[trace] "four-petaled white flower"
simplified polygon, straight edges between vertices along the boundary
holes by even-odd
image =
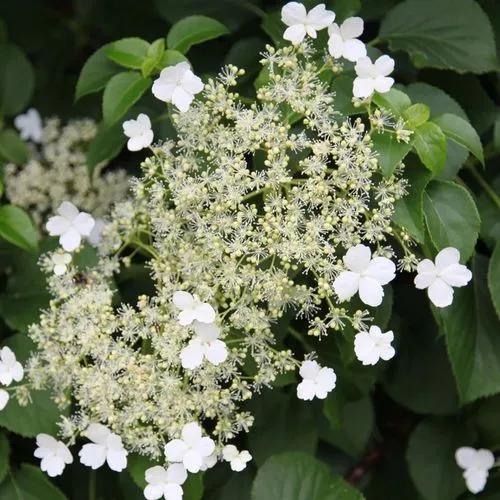
[[[6,406],[10,398],[9,394],[6,390],[2,389],[0,389],[0,411],[4,409]]]
[[[239,472],[245,469],[247,462],[251,461],[252,457],[250,453],[246,450],[238,451],[235,445],[227,445],[223,448],[222,453],[223,459],[228,462],[230,462],[230,466],[233,471]]]
[[[178,315],[178,320],[181,325],[185,326],[189,325],[195,320],[202,323],[213,323],[216,315],[215,311],[211,305],[207,303],[201,302],[197,296],[185,291],[176,291],[173,295],[173,304],[182,311]]]
[[[205,471],[215,466],[218,460],[218,457],[217,452],[213,452],[212,454],[207,457],[204,457],[202,467],[201,465],[200,471]]]
[[[31,140],[36,143],[41,142],[43,131],[42,121],[40,116],[37,110],[31,107],[25,114],[18,115],[14,120],[14,124],[19,131],[20,131],[20,135],[23,140]]]
[[[394,60],[386,55],[381,56],[373,63],[369,57],[362,57],[358,59],[355,68],[357,77],[354,81],[353,88],[353,95],[358,98],[366,98],[372,95],[376,91],[380,93],[385,93],[389,91],[394,83],[394,79],[388,76],[394,71]]]
[[[104,228],[109,224],[102,218],[96,218],[94,226],[90,234],[87,238],[88,241],[92,246],[97,247],[101,241]]]
[[[288,26],[283,35],[284,39],[292,42],[292,44],[296,45],[302,42],[306,35],[308,35],[313,38],[317,37],[317,31],[325,28],[335,21],[335,13],[326,9],[324,4],[320,4],[316,6],[308,12],[303,4],[296,2],[289,2],[281,10],[281,21]]]
[[[417,275],[414,280],[415,286],[419,289],[427,289],[428,296],[435,306],[442,308],[450,305],[453,300],[453,287],[463,287],[471,280],[472,274],[467,267],[459,263],[460,257],[459,251],[455,248],[451,247],[447,247],[440,251],[435,258],[435,263],[426,258],[417,265]]]
[[[391,345],[391,343],[394,339],[394,335],[392,331],[390,331],[383,333],[378,326],[372,325],[368,332],[363,331],[355,335],[354,344],[354,348],[357,359],[362,362],[363,365],[375,365],[380,358],[386,361],[392,358],[395,354],[395,350]]]
[[[50,217],[45,227],[51,236],[59,236],[59,242],[65,251],[71,252],[79,247],[83,236],[88,237],[93,229],[95,222],[91,215],[85,212],[80,212],[70,201],[65,201],[60,204],[57,210],[58,215]]]
[[[485,487],[489,473],[489,471],[493,466],[495,461],[493,453],[486,449],[476,449],[469,447],[461,447],[456,450],[455,457],[457,464],[464,470],[463,475],[465,479],[467,487],[474,494],[481,492]]]
[[[13,380],[17,382],[21,381],[24,375],[24,371],[21,363],[17,361],[14,353],[9,347],[5,346],[0,351],[0,382],[4,385],[10,385]]]
[[[370,306],[377,306],[381,304],[384,294],[382,286],[390,282],[395,276],[395,266],[392,261],[384,257],[377,257],[371,258],[371,252],[370,248],[362,244],[358,244],[348,250],[343,258],[344,263],[348,270],[340,273],[333,283],[334,292],[338,295],[340,301],[344,301],[349,299],[358,292],[361,301]]]
[[[182,439],[175,439],[167,443],[165,447],[165,455],[167,460],[171,462],[182,462],[185,468],[192,473],[196,473],[201,470],[206,457],[209,457],[215,451],[215,443],[211,438],[202,436],[202,430],[198,423],[194,422],[184,425],[181,435]]]
[[[315,397],[321,399],[325,399],[328,393],[334,389],[336,384],[336,375],[333,369],[325,367],[321,367],[316,361],[308,360],[303,362],[299,371],[303,381],[298,384],[297,389],[297,395],[299,399],[306,400],[311,400]]]
[[[135,121],[134,119],[124,121],[122,125],[124,133],[129,139],[127,143],[127,148],[131,151],[138,151],[151,145],[154,137],[151,127],[151,122],[149,117],[145,113],[140,113]]]
[[[152,92],[156,98],[165,102],[171,102],[182,112],[187,111],[196,94],[202,91],[204,87],[202,80],[192,72],[187,62],[181,62],[173,66],[167,67],[162,70],[159,76],[154,82],[152,88]]]
[[[364,43],[357,39],[363,32],[364,26],[363,20],[358,17],[352,17],[345,20],[340,26],[335,23],[329,26],[328,31],[329,34],[328,47],[330,55],[337,59],[342,57],[352,62],[355,62],[362,57],[366,56],[367,51]]]
[[[128,452],[124,448],[122,442],[121,437],[110,431],[105,425],[93,423],[89,425],[83,434],[93,442],[83,446],[79,453],[81,463],[95,469],[99,468],[106,462],[112,470],[119,472],[126,468]]]
[[[181,500],[183,496],[183,490],[181,486],[187,478],[187,472],[183,465],[179,463],[175,463],[170,465],[167,469],[161,466],[155,466],[150,468],[145,471],[145,477],[147,484],[144,490],[144,495],[147,500],[156,500],[163,497],[166,500]]]
[[[201,323],[196,321],[192,324],[196,332],[196,336],[191,340],[186,347],[181,350],[180,357],[183,368],[188,369],[193,369],[199,367],[202,363],[204,358],[214,365],[218,365],[226,360],[228,353],[226,344],[218,338],[220,331],[218,327],[214,324]]]
[[[51,258],[53,265],[53,271],[55,275],[60,276],[65,273],[67,269],[67,265],[71,262],[72,258],[69,253],[54,253]]]
[[[73,463],[73,458],[71,453],[67,446],[62,442],[47,434],[42,433],[37,435],[36,440],[38,448],[34,451],[34,456],[41,459],[40,467],[42,471],[46,472],[51,477],[61,475],[66,465]]]

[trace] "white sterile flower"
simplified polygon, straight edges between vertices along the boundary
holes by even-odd
[[[363,365],[375,365],[380,358],[386,361],[392,358],[395,354],[395,350],[391,345],[391,343],[394,339],[394,335],[392,331],[382,333],[381,329],[378,326],[372,325],[368,332],[360,332],[355,335],[354,344],[354,348],[357,359],[363,363]]]
[[[124,133],[129,139],[127,143],[127,148],[131,151],[138,151],[151,145],[154,137],[151,127],[151,122],[149,117],[145,113],[140,113],[135,121],[134,119],[124,121],[122,125]]]
[[[144,495],[147,500],[156,500],[162,498],[169,500],[181,500],[183,496],[183,490],[181,486],[187,479],[187,473],[185,468],[181,463],[171,464],[167,469],[161,466],[155,466],[150,468],[145,471],[145,477],[147,484],[144,490]]]
[[[201,302],[197,296],[185,291],[176,291],[173,295],[173,304],[182,311],[178,315],[178,320],[180,324],[184,326],[189,325],[195,320],[202,323],[211,323],[215,320],[216,314],[214,308],[208,303]]]
[[[93,229],[95,222],[91,215],[85,212],[80,212],[70,201],[65,201],[60,204],[57,210],[58,215],[50,217],[45,227],[51,236],[59,236],[59,242],[65,251],[70,252],[78,248],[81,242],[82,236],[88,237]]]
[[[51,258],[52,263],[54,264],[53,271],[55,275],[60,276],[65,273],[67,269],[67,265],[71,262],[72,258],[69,253],[54,253]]]
[[[180,357],[183,368],[190,369],[196,368],[202,364],[204,358],[214,365],[218,365],[226,360],[228,353],[226,344],[218,338],[220,331],[218,327],[214,324],[207,324],[196,321],[192,324],[197,334],[180,353]]]
[[[21,363],[17,361],[14,353],[9,347],[5,346],[0,351],[0,382],[5,385],[10,385],[13,380],[17,382],[21,381],[24,375],[24,371]]]
[[[366,56],[367,51],[364,43],[357,39],[363,32],[364,26],[363,20],[359,17],[352,17],[345,20],[340,26],[335,23],[329,26],[328,31],[329,34],[328,47],[330,55],[337,59],[342,57],[352,62],[355,62],[362,57]]]
[[[104,229],[108,223],[104,219],[98,218],[95,221],[94,227],[87,238],[88,241],[92,246],[97,247],[102,239],[102,233]]]
[[[159,76],[154,82],[152,88],[152,92],[156,98],[165,102],[171,102],[182,112],[187,111],[196,94],[202,91],[204,87],[202,80],[192,72],[187,62],[181,62],[173,66],[167,67],[162,70]]]
[[[165,455],[167,460],[171,462],[182,462],[185,468],[192,473],[196,473],[201,470],[204,463],[205,458],[211,456],[215,449],[215,443],[211,438],[202,436],[202,429],[196,421],[188,424],[184,425],[181,435],[181,439],[175,439],[167,443],[165,447]]]
[[[428,296],[435,306],[442,308],[450,305],[453,300],[453,287],[463,287],[471,280],[472,274],[467,267],[459,263],[460,257],[460,253],[456,248],[448,247],[440,251],[435,258],[435,263],[426,258],[417,265],[417,275],[414,280],[415,286],[419,289],[427,289]]]
[[[281,10],[281,21],[288,26],[283,35],[284,39],[290,41],[295,45],[301,43],[307,34],[313,38],[317,37],[317,31],[325,28],[335,21],[335,13],[325,9],[325,4],[320,4],[316,6],[308,12],[303,4],[296,2],[289,2]]]
[[[5,390],[4,389],[0,389],[0,411],[4,409],[6,406],[10,398],[10,397],[9,393]]]
[[[205,471],[215,466],[218,460],[218,456],[216,452],[213,452],[212,454],[207,457],[204,457],[202,466],[200,467],[200,471]]]
[[[112,470],[119,472],[126,468],[128,452],[124,448],[122,442],[121,437],[116,434],[111,432],[105,425],[95,423],[90,425],[83,434],[93,442],[83,446],[79,453],[81,463],[95,469],[99,468],[106,462]]]
[[[481,492],[484,488],[486,484],[490,469],[494,466],[495,460],[493,453],[486,449],[476,449],[469,447],[459,447],[455,453],[455,458],[458,465],[464,470],[463,475],[465,479],[467,487],[474,494]]]
[[[316,361],[308,360],[303,362],[299,371],[303,381],[298,384],[297,389],[297,395],[299,399],[307,400],[311,400],[315,397],[321,399],[325,399],[328,393],[334,389],[336,384],[336,375],[333,369],[325,367],[321,367]]]
[[[357,77],[354,81],[353,88],[353,96],[359,98],[366,98],[372,95],[376,91],[380,93],[388,92],[394,83],[394,79],[388,76],[394,69],[394,60],[386,55],[381,56],[373,63],[369,57],[362,57],[358,59],[355,68]]]
[[[47,434],[37,434],[36,441],[38,448],[34,451],[34,456],[41,459],[40,469],[45,472],[51,477],[61,475],[66,465],[73,463],[73,458],[71,453],[67,446],[62,442]]]
[[[43,133],[43,128],[42,121],[40,115],[36,109],[31,108],[24,114],[18,115],[14,120],[15,127],[20,131],[20,135],[23,140],[31,140],[37,143],[41,142],[42,137]]]
[[[390,282],[395,276],[395,266],[392,261],[384,257],[371,257],[371,252],[370,248],[362,244],[358,244],[348,250],[343,258],[344,263],[348,270],[341,272],[335,280],[333,284],[334,291],[338,296],[340,301],[344,301],[349,299],[358,292],[361,300],[366,304],[372,306],[377,306],[381,304],[384,294],[382,286]]]
[[[223,448],[222,453],[223,459],[228,462],[230,462],[230,466],[233,471],[239,472],[245,469],[247,462],[251,461],[252,457],[250,453],[246,450],[238,451],[235,445],[227,445]]]

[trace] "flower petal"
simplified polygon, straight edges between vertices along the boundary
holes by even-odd
[[[169,466],[166,472],[166,477],[169,483],[173,483],[181,485],[186,481],[188,475],[184,466],[180,463],[174,463]]]
[[[109,450],[108,448],[107,455],[107,462],[110,469],[117,472],[121,472],[123,470],[127,467],[127,454],[128,454],[126,450],[122,448],[121,450]]]
[[[365,57],[367,52],[365,44],[359,40],[354,39],[352,40],[348,40],[343,42],[343,57],[351,62],[355,62],[362,57]]]
[[[311,360],[305,360],[301,365],[299,372],[300,376],[304,379],[309,379],[314,380],[319,373],[321,368],[319,364],[315,361]]]
[[[74,228],[78,230],[81,235],[85,236],[89,236],[95,224],[95,221],[91,215],[85,212],[80,212],[77,216],[73,221]]]
[[[78,248],[81,242],[81,235],[75,228],[71,228],[65,232],[60,236],[59,241],[64,250],[69,252],[73,251]]]
[[[85,465],[91,467],[92,469],[96,469],[100,467],[105,463],[106,457],[106,447],[101,445],[95,444],[85,444],[79,452],[80,462]]]
[[[452,303],[453,299],[453,288],[440,278],[436,278],[433,282],[428,289],[428,294],[429,298],[433,303],[437,307],[443,308],[448,306]]]
[[[194,98],[192,94],[188,92],[180,86],[177,86],[174,91],[172,95],[172,102],[181,112],[185,112],[189,109],[190,105]]]
[[[71,222],[67,218],[60,216],[54,216],[49,218],[46,224],[46,229],[51,236],[59,236],[67,231],[71,226]]]
[[[340,301],[344,301],[349,299],[357,292],[359,287],[360,275],[357,273],[349,271],[345,271],[340,273],[333,283],[333,288],[338,297]]]
[[[78,216],[79,212],[78,208],[72,203],[68,201],[63,201],[59,206],[57,210],[57,213],[61,216],[71,221]]]
[[[312,380],[306,379],[297,385],[297,398],[304,400],[313,400],[316,394],[316,383]]]
[[[6,406],[8,402],[10,397],[8,392],[6,390],[2,389],[0,389],[0,411],[4,409]]]
[[[385,77],[392,73],[394,69],[394,60],[390,56],[386,55],[382,55],[376,60],[374,64],[377,75]]]
[[[299,24],[303,24],[306,20],[307,12],[305,7],[303,4],[296,2],[290,2],[283,6],[281,13],[281,18],[282,22],[288,26],[291,26]]]
[[[458,264],[460,259],[460,252],[456,248],[452,247],[446,247],[439,252],[436,256],[435,261],[436,268],[438,273],[443,270],[447,267],[454,264]]]
[[[163,497],[164,495],[164,485],[162,484],[155,485],[149,484],[143,489],[144,497],[148,500],[157,500]]]
[[[389,91],[393,85],[394,83],[394,79],[390,77],[387,77],[377,76],[374,81],[374,89],[379,93],[385,93]]]
[[[289,41],[293,44],[296,45],[301,43],[306,35],[306,27],[302,24],[297,24],[291,26],[284,31],[283,38]]]
[[[185,443],[190,446],[196,446],[202,437],[202,430],[198,423],[192,422],[185,425],[182,430],[182,438]]]
[[[462,287],[467,285],[472,278],[472,274],[470,270],[465,266],[461,264],[452,264],[444,269],[439,273],[439,277],[449,285],[455,287]]]
[[[226,360],[228,355],[226,344],[222,341],[217,339],[210,342],[205,350],[205,356],[209,362],[216,366],[220,364]]]
[[[182,310],[186,309],[191,308],[194,302],[194,296],[188,292],[184,291],[176,291],[173,295],[172,300],[173,304],[178,308]]]
[[[181,350],[180,354],[181,364],[183,368],[188,369],[194,369],[198,367],[202,364],[203,360],[203,349],[200,343],[191,341],[186,347]]]
[[[109,436],[110,436],[111,432],[107,427],[101,424],[97,423],[91,423],[88,427],[83,433],[87,438],[95,443],[104,445],[107,441]]]
[[[394,279],[395,275],[396,267],[394,263],[391,260],[384,257],[374,257],[364,272],[364,276],[367,276],[377,280],[381,285],[385,285]]]
[[[334,22],[335,18],[335,13],[326,9],[324,4],[319,4],[310,10],[307,15],[307,24],[312,27],[316,30],[320,30],[325,28]]]
[[[375,89],[374,84],[374,80],[371,78],[367,78],[357,77],[353,83],[353,96],[357,98],[366,98],[372,95]]]
[[[201,455],[195,450],[190,450],[186,452],[183,458],[183,463],[188,472],[194,473],[198,473],[201,468],[203,463]]]
[[[467,487],[472,493],[476,494],[482,491],[486,484],[488,476],[488,472],[483,470],[477,469],[467,469],[463,475],[465,479]]]
[[[187,444],[183,440],[179,439],[173,439],[166,444],[164,450],[166,459],[170,462],[181,462],[188,448]]]
[[[364,23],[362,18],[358,17],[350,17],[345,20],[340,27],[340,31],[342,36],[345,40],[356,38],[360,36],[363,32],[364,28]]]
[[[384,294],[383,289],[381,285],[376,279],[369,277],[361,277],[359,284],[359,296],[362,302],[370,306],[375,307],[381,304],[383,299]]]
[[[195,313],[196,320],[202,323],[211,323],[215,320],[216,314],[214,308],[210,304],[206,303],[202,303],[196,307]]]
[[[328,41],[328,49],[331,56],[337,59],[341,57],[344,53],[344,42],[341,36],[337,34],[332,34]]]

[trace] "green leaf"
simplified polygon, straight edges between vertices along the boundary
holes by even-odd
[[[489,19],[477,2],[470,0],[405,0],[388,12],[381,24],[379,38],[388,42],[392,51],[403,50],[409,53],[414,63],[418,68],[429,67],[454,70],[460,73],[468,72],[481,73],[498,70],[494,36]]]
[[[112,77],[106,86],[103,96],[103,118],[105,123],[109,126],[114,124],[123,117],[133,104],[135,104],[138,100],[151,85],[151,79],[142,77],[139,73],[133,72],[122,72]]]
[[[17,132],[11,129],[6,129],[0,132],[0,155],[7,160],[18,165],[23,165],[28,162],[30,156],[30,152],[25,142],[22,140]]]
[[[188,59],[182,54],[176,50],[166,49],[163,54],[159,64],[158,69],[162,69],[166,67],[178,64],[179,62],[188,61]]]
[[[395,211],[393,219],[396,224],[407,231],[418,242],[423,243],[425,239],[424,212],[423,211],[423,199],[424,191],[431,178],[431,173],[427,171],[419,166],[407,166],[404,171],[404,176],[408,181],[408,193],[401,199],[395,201]]]
[[[141,69],[143,63],[146,58],[150,44],[144,40],[136,37],[126,38],[115,41],[107,45],[105,53],[110,60],[123,67],[134,69]]]
[[[363,111],[359,108],[355,108],[352,102],[352,94],[353,78],[348,75],[342,74],[333,78],[330,89],[335,94],[334,101],[335,109],[343,115],[350,115],[359,114]]]
[[[67,500],[67,497],[55,486],[47,479],[47,477],[39,468],[29,464],[21,464],[20,468],[13,472],[11,471],[6,479],[0,486],[0,498],[7,500]]]
[[[182,485],[183,489],[183,500],[201,500],[203,496],[204,489],[203,480],[203,474],[204,473],[200,472],[195,474],[189,474],[186,482]]]
[[[399,116],[408,108],[411,106],[411,101],[407,94],[400,90],[392,88],[387,92],[382,94],[376,93],[373,95],[372,100],[378,107],[384,108]]]
[[[500,337],[498,333],[500,329],[500,323],[493,306],[486,282],[487,278],[488,260],[484,257],[476,255],[473,261],[473,275],[472,284],[462,288],[455,288],[453,304],[446,308],[437,309],[436,313],[442,322],[449,354],[461,401],[467,403],[482,397],[492,395],[500,392]]]
[[[373,133],[371,136],[374,148],[378,155],[378,160],[382,173],[385,178],[390,178],[393,174],[395,169],[410,151],[413,146],[402,141],[397,141],[395,134],[387,132],[385,133]]]
[[[500,243],[497,243],[496,245],[490,261],[487,278],[493,304],[495,307],[498,316],[500,317]]]
[[[9,463],[10,447],[9,442],[4,433],[0,433],[0,482],[3,481],[9,469]]]
[[[0,208],[0,236],[11,243],[27,251],[32,252],[36,251],[38,246],[38,235],[34,225],[29,216],[23,209],[10,205],[5,205]]]
[[[2,43],[0,46],[0,114],[10,116],[19,113],[29,102],[33,93],[34,87],[34,73],[32,65],[21,50],[15,45],[8,43]]]
[[[202,43],[206,41],[214,39],[229,33],[228,28],[220,22],[210,17],[199,15],[195,15],[184,18],[173,25],[168,34],[166,39],[168,48],[176,50],[184,54],[194,45]]]
[[[129,473],[134,481],[141,489],[145,488],[146,484],[145,475],[145,471],[149,468],[159,464],[154,462],[148,458],[142,455],[134,454],[128,455],[127,465],[127,469]]]
[[[83,67],[80,73],[75,92],[75,100],[79,99],[85,95],[97,92],[105,87],[109,80],[120,71],[120,67],[107,58],[107,51],[111,44],[108,44],[103,46],[88,58]]]
[[[479,435],[479,442],[490,449],[497,449],[500,445],[500,427],[498,424],[498,416],[500,413],[500,394],[480,402],[472,417],[473,424]]]
[[[462,473],[455,461],[455,452],[458,447],[472,444],[474,436],[471,430],[452,419],[425,419],[416,428],[411,435],[408,443],[407,458],[410,474],[420,494],[427,500],[455,500],[466,488]]]
[[[430,110],[428,106],[422,103],[418,103],[412,105],[403,112],[403,117],[406,121],[407,125],[412,129],[414,129],[422,125],[427,122],[430,116]]]
[[[274,11],[266,14],[263,19],[261,25],[262,29],[271,39],[275,45],[279,46],[284,44],[283,35],[285,28],[281,19],[281,11]]]
[[[253,484],[251,496],[252,500],[363,500],[363,495],[339,477],[331,474],[327,466],[310,455],[298,452],[291,452],[273,456],[267,460],[259,470]]]
[[[450,113],[446,113],[435,118],[433,120],[441,129],[447,137],[469,150],[484,166],[484,161],[483,150],[480,138],[475,129],[471,126],[469,122],[460,117]]]
[[[90,142],[86,157],[86,162],[89,175],[92,177],[96,166],[102,162],[110,160],[117,156],[123,147],[127,139],[123,132],[122,125],[121,123],[117,123],[111,127],[107,127],[103,124],[101,124],[94,139]]]
[[[456,248],[460,251],[461,261],[466,262],[472,254],[477,240],[481,221],[473,199],[465,188],[452,182],[434,180],[428,185],[424,194],[424,211],[426,223],[432,241],[438,250],[451,246]]]
[[[338,23],[344,20],[357,14],[361,9],[361,0],[330,0],[327,2],[327,7],[335,11],[336,17],[336,22]]]
[[[446,138],[439,126],[431,122],[427,122],[416,128],[414,132],[413,144],[418,156],[424,165],[433,173],[439,173],[443,168],[445,164],[447,148],[446,147]]]
[[[493,146],[495,151],[500,151],[500,115],[496,120],[494,125],[493,142]]]
[[[146,58],[141,66],[141,72],[144,77],[148,76],[153,70],[161,64],[162,58],[165,51],[165,41],[162,37],[151,44],[148,49]]]

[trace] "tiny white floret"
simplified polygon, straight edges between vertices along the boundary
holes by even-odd
[[[247,464],[252,458],[251,454],[246,450],[239,451],[234,445],[226,445],[222,451],[222,455],[224,460],[230,463],[231,469],[236,472],[239,472],[245,469]]]
[[[215,443],[211,438],[202,436],[202,428],[195,422],[184,425],[181,435],[181,439],[174,439],[167,443],[165,447],[165,455],[167,460],[171,462],[181,462],[188,471],[192,473],[197,473],[203,467],[205,459],[211,455],[215,449]]]
[[[81,463],[95,469],[100,468],[106,461],[111,470],[119,472],[126,468],[128,452],[124,448],[120,436],[112,432],[105,425],[93,423],[89,425],[83,434],[92,442],[83,446],[79,453]]]
[[[34,456],[41,459],[40,467],[42,471],[46,472],[51,478],[62,474],[66,465],[73,463],[73,458],[71,453],[67,446],[62,442],[47,434],[42,433],[37,435],[36,440],[38,448],[34,451]]]
[[[495,460],[493,453],[489,450],[485,449],[476,449],[469,447],[459,447],[455,453],[455,459],[457,464],[464,470],[463,474],[468,490],[475,494],[481,492],[484,488],[486,484],[490,469],[494,466]]]
[[[152,94],[161,101],[173,103],[182,113],[188,110],[195,95],[202,91],[204,87],[202,80],[191,71],[190,65],[186,62],[181,62],[175,65],[167,67],[162,70],[159,76],[154,82],[152,88]]]
[[[281,19],[284,24],[288,26],[283,35],[284,39],[289,41],[296,45],[302,42],[306,35],[316,39],[317,31],[328,27],[335,19],[335,13],[326,9],[324,4],[317,5],[308,12],[303,4],[296,2],[289,2],[281,9]]]
[[[186,347],[181,350],[180,357],[183,368],[192,369],[199,367],[202,363],[204,358],[214,365],[218,365],[226,360],[228,353],[226,345],[224,342],[218,339],[220,331],[218,327],[214,324],[207,324],[194,321],[193,326],[196,332],[196,336],[191,340]]]
[[[18,362],[14,353],[9,347],[5,346],[0,350],[0,382],[4,385],[10,385],[14,381],[18,382],[21,381],[24,375],[24,371],[22,366],[20,362]]]
[[[389,91],[394,83],[394,79],[388,76],[394,71],[394,60],[386,55],[381,56],[373,63],[369,57],[362,57],[358,59],[355,68],[357,76],[354,81],[353,86],[353,96],[359,98],[368,98],[376,91],[380,93],[385,93]]]
[[[390,331],[383,333],[378,326],[372,325],[368,332],[363,331],[355,335],[354,344],[354,348],[357,359],[362,362],[363,365],[374,365],[381,359],[385,361],[390,360],[395,354],[395,350],[391,344],[394,339],[394,335],[392,331]]]
[[[177,308],[181,310],[177,317],[180,324],[184,326],[190,325],[195,320],[202,323],[213,323],[215,319],[216,315],[214,308],[208,303],[201,302],[197,296],[185,291],[176,291],[173,295],[173,303]]]
[[[127,143],[127,148],[131,151],[138,151],[151,145],[153,141],[154,136],[152,131],[150,118],[145,113],[140,113],[135,120],[131,119],[124,122],[122,126],[124,133],[129,139]]]
[[[14,120],[14,124],[20,132],[20,135],[23,140],[31,140],[36,143],[40,143],[42,139],[43,131],[42,121],[40,115],[36,109],[32,108],[25,113],[17,116]]]
[[[328,45],[328,49],[331,56],[337,59],[342,57],[352,62],[355,62],[362,57],[365,57],[367,53],[365,44],[361,41],[357,39],[363,32],[364,26],[363,20],[358,17],[352,17],[345,20],[340,26],[334,22],[328,29],[329,36]]]
[[[65,251],[71,252],[78,248],[83,237],[88,237],[94,227],[95,222],[91,215],[85,212],[81,212],[70,201],[65,201],[60,204],[57,210],[58,215],[50,217],[46,225],[46,229],[51,236],[59,236],[59,242]]]
[[[377,306],[381,304],[383,299],[384,293],[382,286],[394,279],[396,269],[394,263],[390,260],[384,257],[372,257],[370,248],[362,244],[358,244],[348,250],[343,258],[344,264],[348,270],[340,273],[335,280],[333,284],[334,291],[338,296],[340,301],[348,300],[354,295],[359,292],[359,296],[362,302],[370,306]]]
[[[72,259],[71,254],[67,253],[55,253],[51,255],[51,260],[53,264],[53,271],[55,275],[60,276],[66,272],[68,264],[70,263]]]
[[[336,375],[333,369],[325,367],[321,367],[316,361],[307,360],[303,362],[299,371],[300,375],[303,379],[297,386],[297,398],[304,400],[311,400],[316,397],[319,399],[325,399],[328,393],[334,389],[336,384]]]
[[[456,248],[450,247],[446,247],[437,254],[434,264],[430,259],[425,259],[420,262],[417,267],[417,275],[414,280],[416,288],[421,289],[427,289],[427,293],[429,298],[435,306],[441,308],[449,306],[453,301],[453,287],[465,287],[472,277],[471,271],[465,266],[459,263],[460,259],[460,253]]]
[[[161,466],[155,466],[150,468],[145,471],[145,477],[147,484],[144,490],[144,495],[147,500],[155,500],[163,498],[166,500],[181,500],[183,496],[183,490],[181,486],[187,479],[187,473],[185,468],[181,463],[171,464],[167,469]]]

